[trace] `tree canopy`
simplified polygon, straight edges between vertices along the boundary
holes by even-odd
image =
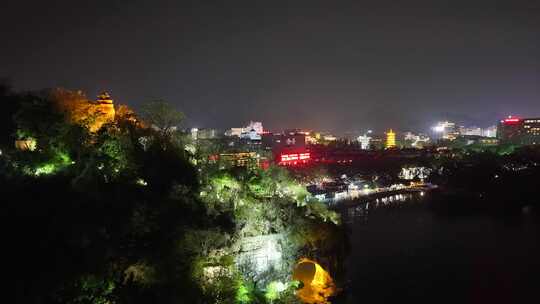
[[[170,136],[176,128],[180,126],[184,118],[184,114],[177,110],[170,104],[165,101],[161,100],[156,100],[144,104],[141,108],[141,114],[142,118],[148,125],[153,127],[157,129],[159,133],[163,136]]]

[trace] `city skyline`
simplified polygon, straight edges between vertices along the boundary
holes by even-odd
[[[450,4],[416,1],[404,3],[377,2],[368,4],[301,1],[281,5],[277,3],[262,5],[246,1],[217,4],[166,1],[125,5],[112,1],[99,1],[78,5],[77,14],[72,14],[73,4],[66,1],[52,1],[27,7],[22,3],[8,3],[0,22],[11,47],[0,50],[0,77],[8,77],[15,88],[23,90],[57,86],[84,90],[91,97],[106,89],[120,103],[126,103],[135,108],[144,102],[155,99],[166,99],[186,114],[188,126],[223,128],[249,120],[263,121],[271,129],[296,127],[341,132],[369,129],[426,130],[439,120],[446,120],[488,127],[507,115],[540,116],[539,90],[540,14],[539,3],[532,1],[515,1],[504,4],[487,1],[454,1]]]

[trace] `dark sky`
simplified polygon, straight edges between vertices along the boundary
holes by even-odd
[[[424,129],[438,119],[445,118],[482,126],[494,124],[499,117],[509,114],[540,115],[540,1],[439,1],[435,0],[365,1],[310,0],[304,1],[162,1],[19,1],[0,5],[0,21],[2,40],[0,47],[0,77],[8,77],[16,89],[35,89],[58,86],[85,90],[91,98],[101,90],[109,90],[116,101],[136,107],[142,102],[158,98],[170,101],[187,114],[189,126],[222,128],[243,125],[248,120],[262,120],[266,127],[273,130],[294,127],[340,131],[393,128],[403,131]]]

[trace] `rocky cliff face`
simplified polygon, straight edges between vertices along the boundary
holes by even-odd
[[[237,246],[237,256],[236,260],[238,265],[249,265],[253,272],[260,274],[273,270],[281,270],[284,266],[282,245],[283,237],[281,234],[272,234],[268,235],[264,235],[244,238]]]

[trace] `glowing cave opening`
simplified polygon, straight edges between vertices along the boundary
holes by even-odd
[[[293,274],[293,279],[303,283],[303,288],[297,291],[297,295],[302,302],[307,303],[330,303],[326,300],[336,293],[336,287],[329,273],[325,270],[316,262],[306,258],[302,258],[295,267]]]

